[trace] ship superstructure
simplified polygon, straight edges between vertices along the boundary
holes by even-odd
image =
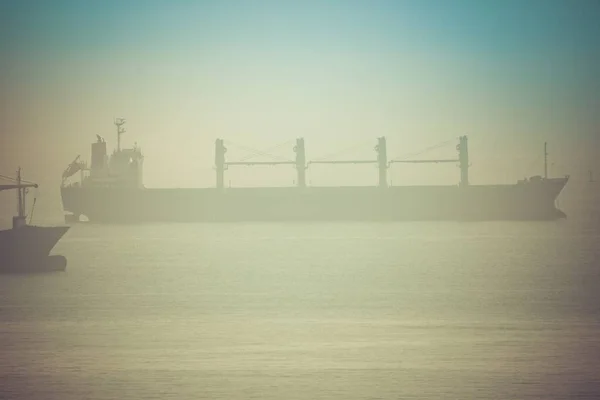
[[[143,188],[143,164],[144,158],[141,150],[136,144],[131,148],[121,148],[121,134],[125,132],[123,126],[126,120],[122,119],[118,119],[114,122],[117,128],[118,142],[117,147],[109,157],[107,150],[107,144],[104,138],[98,135],[96,142],[91,144],[91,163],[88,168],[87,163],[81,161],[79,156],[70,164],[63,174],[63,188],[66,184],[67,179],[78,173],[80,174],[79,182],[70,183],[74,186],[99,187],[112,187]]]

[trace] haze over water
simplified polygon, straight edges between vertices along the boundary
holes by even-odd
[[[469,135],[472,183],[509,183],[543,171],[542,151],[544,140],[549,142],[552,175],[586,177],[590,168],[600,177],[598,128],[600,52],[598,45],[600,9],[595,1],[580,0],[575,3],[559,0],[529,1],[507,0],[497,3],[470,0],[368,1],[306,1],[294,2],[231,0],[213,1],[104,1],[91,4],[68,0],[48,2],[5,0],[0,6],[0,149],[0,173],[12,175],[20,164],[26,177],[41,184],[46,191],[59,186],[61,173],[78,154],[89,162],[89,145],[98,134],[106,138],[110,151],[117,147],[113,119],[120,116],[128,119],[122,145],[129,147],[137,142],[145,154],[144,183],[149,187],[214,187],[214,140],[220,138],[261,150],[305,136],[309,161],[355,146],[354,151],[344,153],[342,159],[372,159],[377,136],[387,136],[389,159],[414,153],[442,142],[453,142],[443,151],[425,154],[423,158],[452,158],[457,136]],[[373,184],[374,171],[367,167],[312,166],[309,177],[317,185]],[[394,166],[394,184],[456,183],[454,167]],[[251,170],[232,169],[228,175],[234,186],[291,185],[293,172],[283,167]],[[293,158],[292,145],[281,148],[277,155]],[[234,162],[248,154],[235,155],[231,146],[228,154]]]
[[[572,175],[558,202],[569,218],[553,222],[143,224],[138,226],[82,224],[74,226],[53,250],[69,259],[66,272],[33,276],[3,275],[0,280],[0,399],[175,399],[598,399],[600,390],[600,185],[586,183],[589,169],[600,177],[600,86],[600,9],[596,1],[458,1],[168,1],[40,2],[9,0],[0,2],[0,174],[13,176],[18,165],[23,166],[25,178],[41,184],[32,223],[42,225],[63,224],[59,190],[61,173],[78,153],[89,162],[89,145],[98,134],[106,138],[110,153],[116,146],[113,117],[127,118],[124,147],[138,142],[145,155],[144,182],[147,187],[214,187],[213,144],[216,137],[262,150],[305,136],[309,161],[335,153],[342,159],[371,159],[377,136],[387,136],[390,159],[414,153],[425,158],[454,158],[456,136],[469,135],[472,184],[508,183],[543,172],[542,143],[549,141],[551,176]],[[312,166],[308,172],[309,185],[375,185],[377,172],[374,168]],[[457,168],[419,165],[390,168],[389,181],[400,184],[457,184]],[[295,172],[289,168],[228,170],[233,186],[292,186]],[[0,227],[7,228],[15,210],[14,192],[0,194]],[[249,154],[231,145],[227,156],[236,162]],[[293,157],[291,143],[278,148],[279,157]],[[445,141],[448,145],[421,156],[419,151]]]
[[[415,223],[180,224],[125,226],[85,224],[74,226],[54,250],[69,259],[67,272],[35,276],[3,276],[0,282],[0,369],[2,397],[13,399],[137,399],[141,398],[274,399],[458,398],[463,399],[591,399],[600,397],[600,306],[599,191],[591,186],[573,188],[560,199],[569,219],[555,222]]]

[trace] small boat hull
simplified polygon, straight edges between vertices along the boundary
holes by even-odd
[[[1,266],[0,272],[6,274],[22,274],[41,273],[58,272],[65,271],[67,265],[67,261],[65,257],[60,255],[53,255],[37,260],[31,260],[27,262],[20,262]]]
[[[66,260],[63,256],[53,255],[49,254],[55,245],[69,229],[69,227],[52,227],[24,226],[19,228],[0,231],[0,273],[8,272],[10,273],[21,272],[25,273],[38,272],[46,272],[63,271],[66,267]]]

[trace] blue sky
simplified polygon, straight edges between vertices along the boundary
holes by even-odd
[[[61,146],[45,162],[49,169],[62,169],[60,162],[72,153],[83,153],[96,132],[110,137],[112,117],[119,113],[129,118],[131,135],[146,148],[148,178],[160,186],[173,178],[161,172],[161,164],[174,163],[182,167],[193,156],[206,168],[212,163],[212,142],[216,136],[267,146],[302,134],[325,154],[337,146],[386,134],[399,152],[409,152],[467,132],[472,138],[473,153],[480,155],[480,180],[502,165],[492,165],[494,151],[526,158],[546,139],[561,147],[563,169],[586,169],[598,149],[600,94],[600,3],[596,1],[514,0],[495,1],[458,0],[380,1],[64,1],[5,1],[0,2],[0,86],[4,92],[2,147],[16,150],[5,164],[10,166],[31,142],[55,143],[48,138],[61,138]],[[198,155],[179,147],[183,141],[203,149]],[[526,161],[506,178],[528,174]],[[212,177],[208,171],[201,182],[211,185]],[[176,159],[164,153],[167,149],[182,156]],[[166,129],[174,144],[164,144]]]
[[[490,57],[516,56],[528,51],[539,52],[543,54],[588,53],[595,50],[594,44],[600,32],[597,21],[600,14],[598,3],[590,0],[566,1],[546,0],[486,2],[474,0],[366,1],[225,1],[74,1],[60,0],[54,1],[4,0],[1,6],[4,29],[2,43],[37,51],[44,47],[77,52],[88,51],[88,46],[119,47],[119,42],[146,47],[174,39],[189,45],[197,42],[203,44],[245,36],[251,41],[266,41],[275,44],[306,45],[322,38],[354,43],[356,47],[376,43],[392,49],[406,42],[406,38],[399,36],[407,28],[415,35],[409,40],[433,47],[448,46],[470,52],[480,52]]]

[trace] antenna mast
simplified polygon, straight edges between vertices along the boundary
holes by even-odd
[[[125,132],[125,128],[122,127],[125,123],[126,122],[124,118],[117,118],[114,123],[117,128],[117,134],[118,138],[117,149],[120,153],[121,147],[121,134]]]

